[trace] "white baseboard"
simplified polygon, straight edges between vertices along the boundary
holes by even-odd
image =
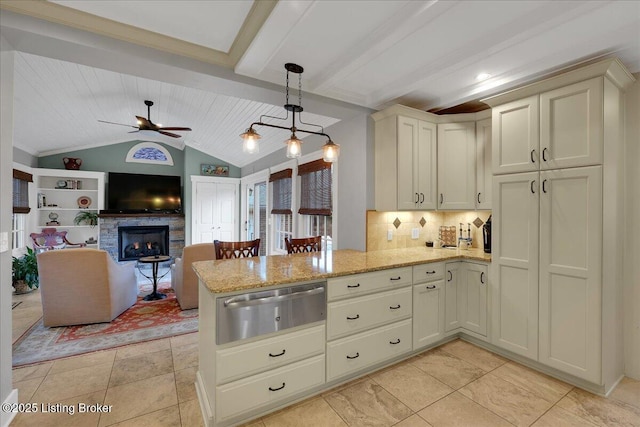
[[[0,413],[0,427],[8,427],[15,416],[18,412],[5,412],[3,409]],[[3,408],[5,404],[18,404],[18,390],[14,388],[2,404]]]

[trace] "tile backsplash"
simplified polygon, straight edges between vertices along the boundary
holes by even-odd
[[[483,248],[482,225],[477,226],[481,221],[475,221],[478,217],[484,224],[491,213],[490,211],[426,211],[382,212],[371,210],[367,212],[367,251],[425,246],[427,240],[434,241],[438,240],[438,232],[441,225],[455,226],[459,237],[459,223],[463,223],[464,238],[467,236],[467,224],[471,223],[471,235],[473,239],[472,248]],[[418,229],[418,239],[412,239],[412,233],[414,229]],[[391,231],[391,241],[387,240],[389,231]]]

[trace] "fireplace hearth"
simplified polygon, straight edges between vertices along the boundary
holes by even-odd
[[[169,255],[169,226],[123,226],[118,228],[118,261],[123,261],[136,260],[141,257],[155,255]]]

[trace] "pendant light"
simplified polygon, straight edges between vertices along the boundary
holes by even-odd
[[[303,110],[301,103],[302,92],[301,87],[301,75],[304,70],[301,66],[291,63],[285,63],[285,69],[287,70],[286,79],[286,102],[284,107],[287,112],[287,116],[283,118],[264,115],[260,116],[260,121],[252,123],[248,129],[240,135],[243,140],[243,152],[251,154],[259,152],[259,146],[258,141],[261,137],[254,128],[254,126],[264,126],[287,130],[291,131],[291,137],[283,142],[287,145],[286,156],[289,158],[297,158],[301,156],[301,146],[303,141],[296,137],[296,132],[318,135],[327,137],[327,141],[323,147],[323,159],[327,162],[332,162],[336,161],[339,155],[339,145],[334,143],[328,134],[324,133],[323,127],[318,125],[303,122],[299,117],[298,121],[304,125],[312,126],[320,128],[320,132],[297,128],[296,125],[296,113],[300,114]],[[298,104],[289,104],[289,73],[298,74],[299,78],[298,93]],[[288,127],[265,122],[262,121],[264,117],[280,120],[288,120],[289,116],[289,112],[291,112],[292,125]]]

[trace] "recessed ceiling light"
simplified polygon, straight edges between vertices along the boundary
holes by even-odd
[[[477,81],[483,81],[491,77],[491,75],[487,73],[481,73],[477,75],[476,78]]]

